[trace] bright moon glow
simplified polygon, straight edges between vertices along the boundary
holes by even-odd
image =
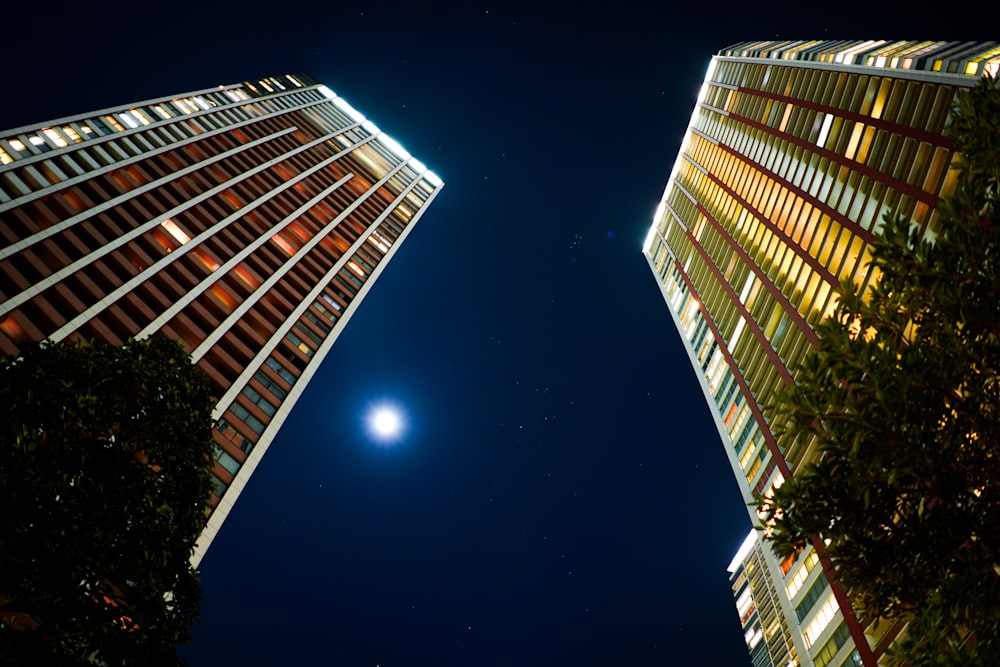
[[[405,426],[401,411],[393,406],[381,405],[372,409],[368,416],[368,424],[371,435],[378,440],[384,443],[396,442],[401,436]]]

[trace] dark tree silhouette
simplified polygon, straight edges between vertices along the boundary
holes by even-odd
[[[205,524],[210,485],[212,400],[206,376],[192,364],[180,344],[161,336],[116,347],[98,343],[39,344],[26,348],[20,357],[0,361],[0,630],[0,661],[16,664],[177,664],[176,643],[189,641],[189,628],[198,617],[201,594],[197,576],[189,561],[195,541]]]

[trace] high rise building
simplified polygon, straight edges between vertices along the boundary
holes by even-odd
[[[113,343],[160,333],[180,340],[209,377],[218,400],[212,512],[193,559],[197,564],[300,394],[371,286],[443,185],[442,181],[329,88],[303,75],[286,75],[143,101],[0,133],[0,353],[15,355],[23,344],[44,339],[93,338]]]
[[[768,571],[774,561],[765,557],[766,546],[762,544],[760,531],[751,529],[729,566],[730,580],[745,639],[754,667],[785,667],[790,664],[797,664],[797,656],[802,647],[795,644],[787,620],[789,614],[781,606],[788,603],[777,593],[776,586],[778,578]]]
[[[955,187],[953,142],[943,134],[956,92],[1000,68],[1000,45],[992,43],[852,41],[772,41],[737,44],[713,56],[686,135],[643,248],[697,376],[746,502],[788,478],[817,455],[814,446],[796,446],[773,435],[766,403],[776,390],[794,382],[794,368],[818,340],[812,328],[835,308],[834,287],[845,280],[869,287],[869,244],[880,231],[884,214],[904,214],[930,238],[939,232],[938,202]],[[778,564],[769,548],[755,549],[760,569],[771,575],[784,621],[762,628],[767,643],[788,624],[795,649],[793,664],[814,665],[875,664],[900,627],[858,619],[840,588],[827,582],[828,562],[812,550]]]

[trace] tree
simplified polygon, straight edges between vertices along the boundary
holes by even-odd
[[[867,295],[844,283],[835,314],[816,328],[821,345],[798,369],[797,382],[778,397],[774,422],[791,442],[816,442],[821,456],[774,492],[773,497],[757,499],[775,551],[782,558],[818,541],[825,542],[839,583],[863,615],[910,622],[907,634],[892,651],[897,661],[911,665],[1000,665],[1000,350],[1000,87],[988,78],[981,85],[961,95],[949,129],[963,157],[956,193],[940,205],[942,235],[934,241],[923,239],[905,218],[887,219],[883,235],[874,242],[872,263],[881,278]]]
[[[193,545],[205,524],[210,485],[212,400],[206,375],[193,365],[179,343],[160,336],[115,347],[97,342],[33,345],[16,358],[0,360],[0,662],[19,664],[177,664],[176,643],[189,641],[188,629],[198,617],[201,595],[197,575],[190,563]]]

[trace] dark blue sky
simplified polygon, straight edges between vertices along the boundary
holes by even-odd
[[[750,524],[688,360],[639,249],[685,130],[710,54],[735,41],[772,38],[989,38],[973,11],[955,17],[909,16],[882,3],[863,20],[851,6],[836,6],[834,16],[808,16],[794,3],[768,3],[766,17],[747,2],[689,6],[557,3],[246,3],[241,4],[122,6],[109,13],[75,3],[33,14],[24,2],[7,17],[7,79],[0,125],[7,128],[122,103],[283,72],[310,71],[445,179],[446,185],[359,309],[267,454],[203,562],[203,621],[185,654],[193,665],[278,664],[313,665],[748,665],[725,568]],[[394,448],[378,448],[366,436],[361,419],[368,405],[384,397],[403,405],[410,423],[406,438]]]

